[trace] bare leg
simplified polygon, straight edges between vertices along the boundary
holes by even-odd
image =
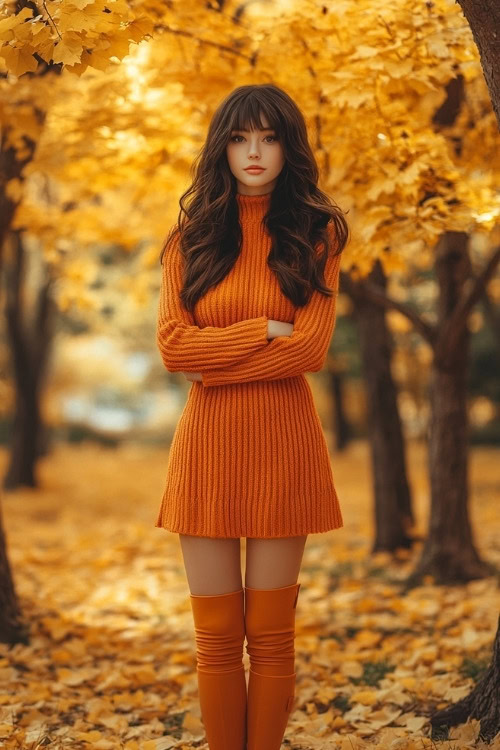
[[[242,588],[241,562],[240,555],[240,538],[230,539],[200,537],[180,534],[179,536],[189,587],[192,595],[211,595],[232,592]]]
[[[270,539],[247,538],[247,556],[245,576],[245,626],[250,663],[247,710],[247,750],[279,750],[290,713],[293,707],[295,692],[295,611],[300,585],[297,580],[307,536]]]
[[[244,593],[242,585],[240,559],[240,539],[221,539],[179,535],[189,585],[191,592],[190,599],[194,620],[197,651],[197,673],[201,714],[210,750],[246,750],[246,710],[247,698],[245,674],[243,662],[243,647],[245,635],[244,612]]]
[[[253,588],[268,589],[282,587],[297,582],[307,537],[307,535],[293,537],[269,539],[247,538],[246,543],[246,553],[245,586]]]

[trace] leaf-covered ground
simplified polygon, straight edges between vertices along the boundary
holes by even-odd
[[[128,445],[116,450],[89,445],[82,448],[60,445],[40,463],[41,490],[24,489],[2,496],[8,550],[21,607],[30,629],[30,645],[0,646],[0,747],[13,748],[58,747],[142,750],[206,747],[197,696],[194,634],[187,582],[177,534],[153,527],[163,489],[167,450]],[[427,748],[500,748],[500,736],[489,746],[477,739],[479,724],[475,720],[450,731],[448,740],[430,740],[430,713],[466,695],[489,661],[500,604],[498,581],[494,577],[457,587],[422,586],[402,595],[397,582],[409,573],[419,549],[392,562],[386,554],[370,555],[372,520],[369,449],[365,442],[354,442],[343,455],[331,455],[345,523],[344,529],[309,536],[299,580],[302,584],[296,616],[296,701],[285,735],[283,746],[297,750],[358,750],[365,747],[404,750]],[[498,450],[480,447],[471,450],[471,514],[477,546],[483,556],[500,565]],[[409,445],[408,459],[418,532],[425,533],[428,505],[425,446]],[[0,468],[3,475],[8,455],[1,449]],[[241,541],[244,571],[245,539]]]

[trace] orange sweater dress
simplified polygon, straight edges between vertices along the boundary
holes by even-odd
[[[200,372],[203,381],[193,381],[169,450],[164,493],[155,526],[183,534],[223,538],[235,537],[274,538],[324,532],[344,525],[334,483],[327,445],[305,373],[322,369],[335,325],[340,255],[326,261],[325,282],[335,293],[330,299],[315,290],[306,306],[297,307],[282,293],[274,273],[266,265],[272,241],[261,221],[270,206],[271,193],[250,196],[236,193],[243,238],[241,253],[228,275],[197,302],[193,314],[184,309],[179,298],[183,275],[178,233],[170,242],[164,254],[156,340],[167,371]],[[268,318],[294,324],[293,334],[267,340]]]

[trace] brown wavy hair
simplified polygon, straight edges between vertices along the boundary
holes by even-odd
[[[191,167],[192,184],[179,199],[180,210],[177,222],[170,230],[163,245],[160,262],[170,241],[176,233],[180,233],[180,251],[183,257],[184,277],[180,298],[185,308],[192,312],[198,299],[225,277],[233,267],[241,251],[242,232],[238,217],[237,182],[229,167],[226,151],[232,130],[264,128],[260,117],[263,112],[282,145],[285,162],[272,192],[269,210],[262,221],[272,239],[272,245],[267,261],[269,268],[275,273],[282,291],[296,307],[305,306],[315,288],[328,297],[335,293],[325,285],[324,270],[328,254],[332,252],[326,227],[330,220],[334,222],[335,254],[341,253],[348,239],[348,225],[341,209],[318,187],[319,169],[308,141],[306,124],[301,111],[289,95],[275,84],[242,85],[235,89],[220,103],[211,120],[206,140]],[[322,255],[315,251],[319,241],[323,247]]]

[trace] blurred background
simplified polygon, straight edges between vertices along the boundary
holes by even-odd
[[[177,537],[154,527],[163,491],[169,446],[191,385],[182,374],[166,372],[156,346],[155,329],[161,274],[159,258],[164,238],[178,216],[180,196],[190,184],[190,168],[202,145],[214,108],[237,85],[272,82],[284,88],[303,110],[324,189],[346,213],[352,235],[343,255],[336,327],[324,369],[307,375],[326,436],[345,524],[343,529],[309,538],[301,579],[311,598],[304,610],[324,628],[318,604],[327,592],[349,639],[360,628],[374,628],[381,587],[406,583],[411,618],[432,617],[435,632],[444,627],[446,586],[462,586],[449,620],[469,628],[451,656],[434,650],[421,669],[456,669],[463,658],[489,659],[496,626],[500,554],[498,506],[500,491],[500,229],[499,67],[485,19],[451,0],[384,6],[374,0],[329,4],[306,0],[234,2],[68,2],[54,4],[6,3],[0,16],[0,420],[2,620],[1,643],[26,643],[36,632],[49,649],[67,618],[90,630],[95,627],[137,635],[137,628],[160,628],[186,609],[187,589]],[[333,706],[338,731],[369,736],[369,720]],[[435,689],[435,705],[457,697],[471,675],[454,673],[454,688],[422,687],[421,701]],[[404,736],[420,730],[430,712],[419,703]],[[411,596],[435,602],[425,610]],[[359,610],[349,597],[359,590]],[[39,684],[48,676],[39,662]],[[362,679],[352,670],[341,679]],[[12,712],[2,718],[13,727]]]
[[[98,13],[98,3],[86,3],[83,16],[70,4],[38,13],[30,4],[7,5],[0,23],[0,79],[2,182],[0,187],[1,229],[0,441],[3,491],[7,502],[25,488],[44,493],[43,466],[62,476],[70,470],[69,454],[82,457],[89,448],[114,457],[121,472],[120,450],[138,451],[146,474],[154,473],[150,515],[162,494],[169,446],[191,385],[181,373],[166,372],[157,349],[155,331],[161,273],[159,258],[163,241],[179,213],[179,197],[190,184],[192,164],[202,146],[214,108],[235,85],[272,81],[285,89],[304,111],[311,145],[319,165],[321,186],[346,213],[351,235],[343,254],[336,327],[324,369],[308,375],[335,467],[355,465],[348,475],[354,481],[358,451],[364,451],[366,492],[349,485],[338,492],[364,496],[373,524],[368,541],[371,551],[417,550],[425,537],[428,543],[412,580],[465,581],[488,572],[475,549],[469,515],[469,450],[490,450],[496,466],[500,436],[500,271],[498,107],[489,67],[482,64],[489,51],[460,5],[449,0],[428,3],[416,10],[408,2],[382,13],[376,2],[327,6],[313,2],[181,3],[157,4],[144,0],[133,7],[118,2]],[[413,501],[410,475],[416,463],[405,454],[413,449],[427,456],[422,497]],[[86,461],[87,477],[98,468]]]

